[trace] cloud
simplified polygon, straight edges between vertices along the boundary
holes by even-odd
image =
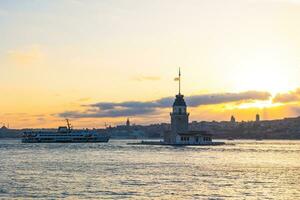
[[[88,101],[92,98],[87,97],[86,98],[82,98],[78,99],[79,102],[83,102]]]
[[[300,100],[300,88],[297,89],[293,91],[288,92],[290,93],[280,93],[276,95],[273,99],[273,102],[276,103],[286,103],[295,102]]]
[[[60,117],[69,118],[98,118],[113,117],[132,116],[150,114],[154,114],[155,110],[156,109],[150,108],[127,108],[123,109],[119,109],[121,110],[116,109],[101,111],[103,110],[97,110],[85,112],[81,112],[73,111],[61,113],[59,115]]]
[[[139,81],[159,81],[161,78],[157,76],[135,76],[137,77],[133,77],[132,80]]]
[[[268,100],[271,96],[271,94],[267,92],[253,91],[246,91],[248,92],[234,93],[227,93],[202,95],[198,95],[187,97],[187,104],[192,107],[195,107],[201,105],[207,105],[216,104],[227,103],[244,101],[257,100]]]
[[[38,45],[35,45],[28,47],[18,50],[12,50],[8,52],[8,59],[12,62],[18,65],[28,65],[36,63],[43,60],[45,56],[41,49]]]
[[[86,105],[82,105],[87,108],[84,112],[75,111],[69,111],[58,114],[60,117],[79,118],[92,118],[115,117],[133,116],[140,115],[154,115],[159,114],[160,109],[169,108],[171,107],[175,97],[167,97],[156,100],[144,102],[136,101],[129,101],[117,103],[111,102],[102,102]],[[186,97],[186,101],[188,106],[193,107],[197,107],[203,105],[209,105],[227,103],[246,101],[255,100],[268,100],[271,96],[269,92],[251,91],[236,93],[223,93],[215,94],[195,95]]]

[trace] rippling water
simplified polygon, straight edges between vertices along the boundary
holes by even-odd
[[[23,144],[18,140],[0,140],[0,199],[58,199],[62,198],[69,199],[231,199],[300,199],[300,141],[233,141],[227,142],[235,145],[195,147],[145,146],[125,145],[129,141],[113,140],[106,144]]]

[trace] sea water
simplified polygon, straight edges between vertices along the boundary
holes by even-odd
[[[117,140],[111,140],[107,143],[65,144],[23,144],[18,140],[0,140],[0,199],[300,199],[300,141],[249,141],[245,140],[227,141],[227,145],[219,146],[190,146],[184,147],[162,146],[128,145],[126,144],[133,141]]]

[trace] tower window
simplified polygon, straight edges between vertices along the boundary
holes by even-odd
[[[179,108],[179,114],[183,113],[182,112],[181,108]]]

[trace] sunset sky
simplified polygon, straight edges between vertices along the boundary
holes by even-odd
[[[0,0],[0,123],[9,123],[12,128],[35,127],[55,127],[64,124],[64,118],[70,118],[74,127],[104,127],[104,123],[114,125],[122,123],[130,116],[132,123],[143,124],[169,122],[170,107],[178,88],[174,80],[180,66],[182,73],[182,90],[189,107],[190,121],[215,120],[229,120],[232,114],[239,120],[254,120],[256,112],[260,114],[262,119],[275,119],[300,115],[300,82],[300,0],[177,0],[113,0],[109,1],[99,0],[34,0],[28,1]]]

